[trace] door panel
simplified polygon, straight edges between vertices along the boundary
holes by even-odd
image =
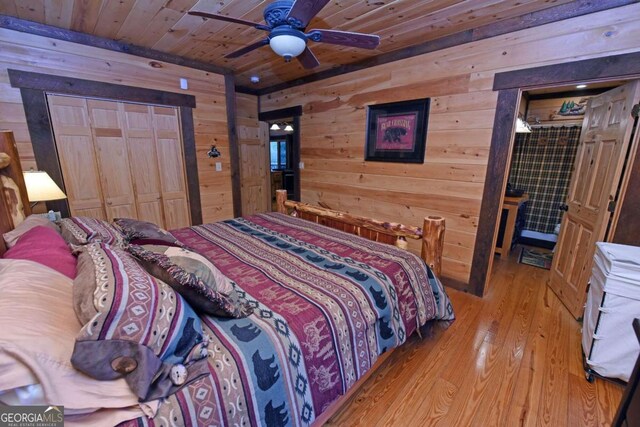
[[[106,219],[98,173],[92,133],[85,99],[52,95],[47,95],[54,134],[64,181],[65,191],[67,196],[71,214],[75,216],[87,216]]]
[[[99,218],[109,220],[115,217],[130,217],[152,222],[169,229],[187,226],[191,223],[187,192],[181,136],[177,108],[172,108],[53,95],[48,95],[49,105],[69,203],[72,214]]]
[[[163,207],[165,218],[165,225],[167,229],[175,229],[191,225],[189,205],[187,197],[184,163],[177,110],[175,108],[153,107],[153,119],[156,142],[157,161],[159,173]]]
[[[587,106],[577,155],[566,204],[568,208],[562,219],[561,229],[552,265],[549,286],[559,297],[574,317],[578,318],[582,316],[588,282],[591,271],[596,242],[603,240],[611,214],[608,210],[609,202],[614,200],[618,188],[633,125],[631,114],[632,107],[640,98],[640,85],[635,81],[592,98]]]
[[[128,142],[131,172],[136,198],[136,205],[138,213],[138,219],[155,223],[165,228],[162,204],[160,182],[154,136],[152,112],[150,106],[134,104],[120,104],[121,111],[124,117],[125,133]]]
[[[108,221],[118,217],[137,218],[137,212],[131,174],[129,168],[129,157],[127,143],[124,137],[117,103],[108,101],[87,100],[87,105],[93,129],[94,139],[107,217]]]
[[[242,197],[242,215],[250,215],[266,212],[270,210],[270,164],[269,153],[267,146],[269,141],[268,124],[261,121],[258,138],[254,139],[243,139],[239,141],[240,149]]]

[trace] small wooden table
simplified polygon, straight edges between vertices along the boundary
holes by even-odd
[[[495,252],[505,256],[509,255],[513,238],[518,210],[521,205],[529,200],[529,196],[526,193],[519,197],[509,197],[505,196],[503,201],[502,210],[506,209],[508,211],[505,229],[502,241],[497,243],[502,245],[500,247],[496,246]]]

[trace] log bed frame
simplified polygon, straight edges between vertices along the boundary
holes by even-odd
[[[407,239],[422,240],[421,257],[439,277],[441,270],[445,226],[445,219],[438,216],[431,216],[425,217],[421,228],[395,223],[384,222],[369,218],[354,215],[343,212],[315,206],[304,203],[287,200],[287,190],[276,190],[277,212],[288,214],[333,228],[363,237],[378,242],[391,244],[403,249],[407,249]]]
[[[14,199],[14,193],[6,190],[0,180],[0,234],[3,234],[14,229],[27,216],[31,214],[30,205],[28,199],[23,175],[16,144],[12,132],[8,131],[0,130],[0,176],[8,177],[14,182],[19,190],[22,208],[19,212],[18,207],[18,201]],[[0,257],[6,250],[4,239],[0,238]]]
[[[277,212],[289,214],[375,241],[394,245],[407,250],[407,239],[422,240],[421,256],[436,275],[440,275],[445,226],[445,220],[440,217],[425,217],[422,228],[407,226],[397,223],[389,223],[303,203],[287,200],[286,190],[277,190]],[[20,197],[23,207],[23,212],[16,212],[17,201],[6,192],[0,183],[0,235],[12,230],[31,212],[16,145],[11,131],[0,131],[0,174],[11,178],[20,190]],[[381,355],[371,369],[363,376],[342,396],[336,400],[315,419],[312,425],[316,427],[322,426],[334,415],[338,413],[366,381],[387,359],[394,350],[390,350]],[[0,237],[0,257],[6,250],[4,240]]]

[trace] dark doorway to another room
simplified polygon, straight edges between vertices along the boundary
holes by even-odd
[[[276,198],[276,190],[283,189],[287,190],[288,199],[294,199],[295,175],[295,171],[293,167],[292,149],[293,145],[294,129],[291,121],[281,120],[283,121],[270,122],[269,139],[270,161],[271,195],[272,205],[275,206]]]

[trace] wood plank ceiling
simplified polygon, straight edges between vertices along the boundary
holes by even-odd
[[[308,28],[334,29],[377,34],[381,36],[380,47],[373,51],[309,42],[321,65],[313,70],[304,70],[297,61],[286,63],[266,46],[237,59],[225,59],[224,55],[265,37],[265,32],[248,27],[186,15],[191,10],[213,12],[262,23],[262,10],[272,1],[248,0],[1,0],[0,13],[54,26],[82,32],[141,46],[232,69],[236,74],[238,84],[259,89],[296,79],[317,72],[348,64],[452,34],[570,2],[572,0],[336,0],[329,3],[310,24]],[[258,75],[261,80],[259,84],[250,84],[251,75]]]

